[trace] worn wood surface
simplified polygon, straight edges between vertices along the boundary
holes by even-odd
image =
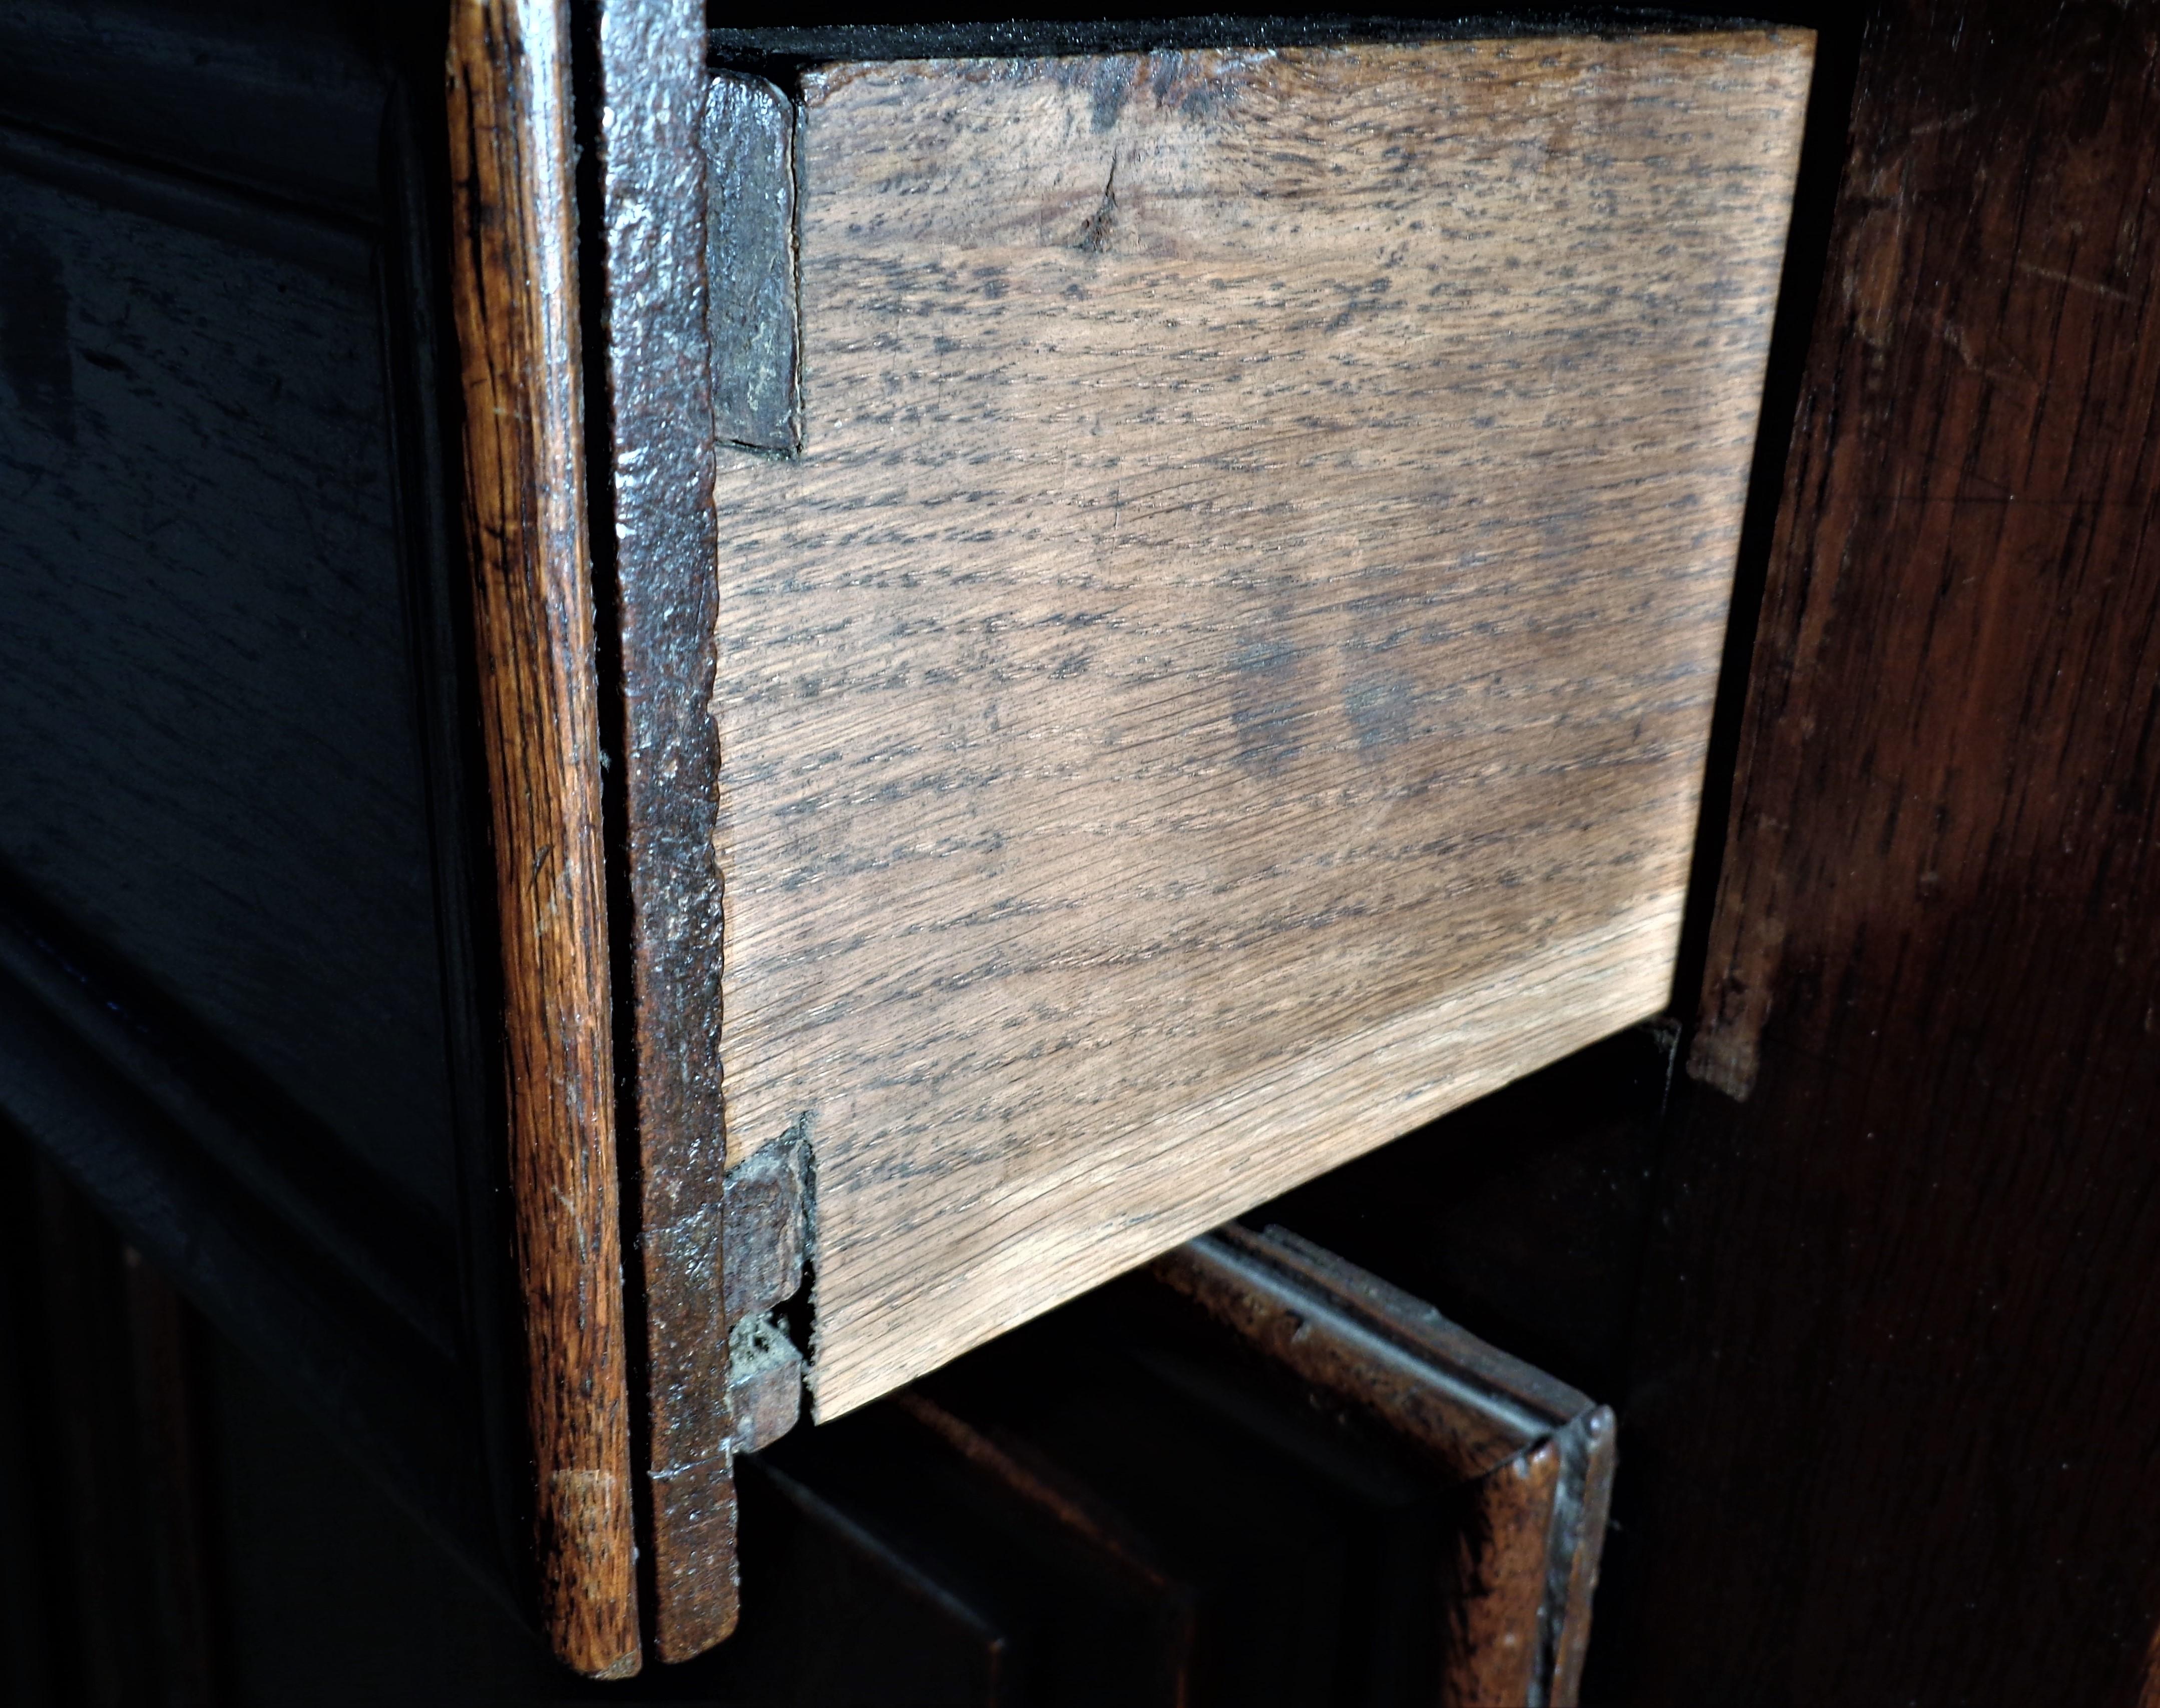
[[[619,652],[622,918],[629,980],[622,1042],[631,1055],[624,1127],[637,1180],[634,1265],[641,1285],[645,1456],[656,1654],[665,1662],[685,1659],[728,1634],[738,1613],[720,1184],[724,1160],[719,1096],[719,879],[704,807],[719,762],[709,709],[713,664],[712,409],[706,328],[704,221],[706,171],[698,130],[707,92],[702,8],[693,0],[604,0],[599,8],[600,162],[605,246],[605,456],[598,459],[599,513],[613,520],[601,549],[612,578]]]
[[[722,440],[741,448],[788,452],[798,449],[796,106],[778,86],[766,79],[724,71],[712,78],[704,124],[704,149],[709,158],[708,275],[714,429]]]
[[[1671,1140],[1630,1439],[1644,1443],[1630,1540],[1643,1551],[1638,1700],[2124,1704],[2137,1700],[2160,1620],[2159,1347],[2160,1110],[2160,867],[2152,856],[2160,781],[2160,543],[2151,525],[2160,487],[2160,21],[2149,7],[1905,4],[1883,7],[1859,61],[1850,147],[1763,616],[1693,1069],[1706,1080]]]
[[[535,1521],[542,1616],[557,1653],[579,1671],[610,1677],[636,1671],[640,1660],[616,1160],[592,602],[586,534],[565,12],[558,0],[460,0],[453,7],[448,68],[448,117],[454,226],[452,273],[465,398],[465,498],[502,956],[508,1184],[525,1311],[529,1423],[536,1468]]]
[[[1560,1493],[1561,1456],[1557,1445],[1547,1441],[1490,1471],[1469,1493],[1476,1519],[1464,1526],[1457,1542],[1458,1596],[1444,1609],[1450,1658],[1441,1699],[1446,1708],[1488,1708],[1495,1704],[1545,1704],[1552,1701],[1540,1623],[1545,1597],[1548,1534]]]
[[[807,1129],[816,1181],[814,1398],[830,1417],[1246,1206],[1664,1004],[1811,49],[1804,33],[1766,32],[829,67],[805,83],[801,455],[721,458],[719,628],[727,1121],[737,1154]]]
[[[805,1215],[802,1146],[792,1143],[763,1148],[728,1173],[724,1183],[723,1202],[725,1221],[724,1306],[730,1323],[764,1312],[791,1299],[802,1288]]]
[[[740,1454],[763,1450],[793,1429],[800,1420],[803,1384],[802,1358],[781,1322],[771,1317],[759,1316],[736,1320],[730,1332],[729,1403],[735,1419],[735,1449]]]
[[[738,1454],[758,1451],[794,1427],[801,1416],[804,1368],[802,1353],[791,1332],[787,1309],[802,1289],[806,1216],[802,1148],[798,1142],[766,1146],[728,1172],[724,1183],[724,1309],[729,1325],[729,1380],[735,1420],[735,1450]]]

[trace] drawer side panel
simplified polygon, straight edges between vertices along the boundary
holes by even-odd
[[[729,458],[719,472],[718,840],[724,887],[724,1076],[730,1155],[807,1129],[816,1168],[814,1401],[839,1414],[1249,1205],[1663,1005],[1667,997],[1811,55],[1805,34],[1758,32],[829,67],[807,80],[802,137],[800,454]]]

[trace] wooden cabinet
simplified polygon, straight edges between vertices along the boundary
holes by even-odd
[[[1825,1559],[1895,1559],[1938,1534],[2012,1625],[2022,1581],[1975,1511],[2114,1585],[2108,1633],[2064,1614],[2064,1676],[2133,1675],[2151,1625],[2134,1405],[2141,1389],[2149,19],[2071,7],[2052,23],[1885,5],[1872,36],[1830,8],[1780,24],[1384,31],[1337,22],[709,28],[680,0],[454,1],[367,18],[22,1],[0,19],[0,1106],[244,1353],[276,1373],[556,1649],[603,1679],[703,1653],[742,1623],[737,1660],[786,1672],[744,1610],[749,1526],[801,1633],[821,1584],[875,1582],[966,1676],[1055,1651],[1078,1584],[1130,1642],[1103,1663],[1182,1679],[1224,1628],[1129,1461],[1026,1412],[1061,1358],[1150,1371],[1103,1418],[1167,1430],[1169,1342],[1271,1396],[1215,1409],[1270,1430],[1314,1408],[1447,1519],[1419,1533],[1418,1605],[1451,1634],[1399,1653],[1430,1692],[1565,1700],[1598,1528],[1581,1498],[1610,1420],[1578,1390],[1417,1324],[1422,1298],[1601,1398],[1643,1432],[1643,1514],[1623,1604],[1641,1677],[1685,1690],[1752,1688],[1765,1671],[1851,1688],[1868,1619]],[[1012,1528],[964,1566],[875,1482],[880,1454]],[[1384,1404],[1286,1331],[1291,1316],[1416,1367]],[[1257,1264],[1267,1311],[1197,1313],[1171,1295],[1208,1263]],[[1527,1137],[1539,1098],[1574,1099],[1575,1184]],[[1988,1633],[1915,1591],[1930,1653],[1981,1653]],[[1959,1446],[1927,1479],[1908,1473],[1945,1393],[1980,1395],[1944,1426]],[[1786,253],[1821,24],[1811,198]]]
[[[528,1599],[565,1661],[603,1679],[705,1650],[737,1622],[735,1454],[854,1410],[1337,1164],[1661,1009],[1671,982],[1813,47],[1804,29],[1475,30],[1253,23],[721,33],[679,0],[605,0],[581,37],[557,4],[475,0],[370,21],[188,17],[117,3],[16,8],[3,33],[12,604],[3,687],[20,746],[5,776],[5,1107],[235,1341],[289,1377],[453,1543]],[[1581,1395],[1508,1422],[1482,1458],[1421,1413],[1388,1425],[1467,1484],[1528,1453],[1527,1558],[1595,1561],[1578,1458],[1537,1444],[1589,1413]],[[1534,1696],[1569,1694],[1587,1589],[1545,1592],[1543,1565],[1495,1661]]]
[[[1660,1008],[1671,983],[1711,703],[1804,103],[1811,39],[1768,29],[1105,51],[1010,35],[999,56],[903,57],[911,38],[740,39],[733,52],[792,60],[791,86],[708,65],[698,23],[658,8],[601,44],[600,267],[578,278],[567,232],[573,102],[558,13],[519,5],[454,13],[450,131],[468,505],[510,1052],[506,1089],[550,1620],[587,1670],[633,1664],[631,1342],[618,1280],[612,1050],[629,1059],[658,1652],[693,1654],[731,1627],[730,1388],[773,1383],[789,1342],[718,1296],[734,1241],[801,1243],[809,1280],[800,1354],[813,1417],[832,1419],[1276,1192]],[[614,403],[608,418],[619,705],[595,688],[575,354]],[[803,1187],[801,1233],[722,1214],[723,1172],[779,1146]],[[608,955],[600,760],[611,718],[625,754],[620,963]],[[604,348],[578,343],[577,289],[603,290]],[[608,1026],[615,964],[631,975],[620,1025]]]

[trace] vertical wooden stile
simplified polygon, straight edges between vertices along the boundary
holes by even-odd
[[[612,1074],[594,638],[584,484],[566,13],[558,0],[456,0],[446,70],[454,234],[453,273],[465,408],[464,479],[504,974],[506,1108],[513,1228],[523,1292],[541,1612],[555,1652],[576,1670],[604,1678],[629,1675],[640,1664]]]
[[[712,479],[713,414],[706,332],[705,167],[698,128],[707,93],[704,10],[697,0],[603,0],[600,7],[600,166],[608,310],[602,371],[608,420],[595,423],[610,485],[615,601],[620,643],[629,1027],[625,1142],[634,1146],[646,1363],[646,1455],[657,1654],[664,1661],[684,1660],[727,1637],[736,1620],[735,1520],[727,1324],[721,1305],[723,1133],[719,1050],[721,903],[707,806],[717,782],[719,754],[711,713],[717,588]]]
[[[1689,1072],[1705,1088],[1675,1099],[1633,1332],[1640,1434],[1675,1477],[1637,1561],[1636,1700],[1718,1700],[1773,1674],[1789,1700],[2160,1700],[2160,1580],[2155,1255],[2160,1249],[2160,43],[2150,11],[2099,3],[1942,7],[1908,0],[1868,8],[1847,123],[1824,133],[1825,245],[1756,631]]]

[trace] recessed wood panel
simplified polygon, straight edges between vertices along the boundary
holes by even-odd
[[[813,1403],[830,1416],[1270,1196],[1665,1003],[1811,54],[1804,33],[1757,32],[828,67],[805,79],[801,133],[799,454],[724,455],[719,474],[718,840],[725,894],[723,1057],[730,1156],[805,1131],[815,1166]]]

